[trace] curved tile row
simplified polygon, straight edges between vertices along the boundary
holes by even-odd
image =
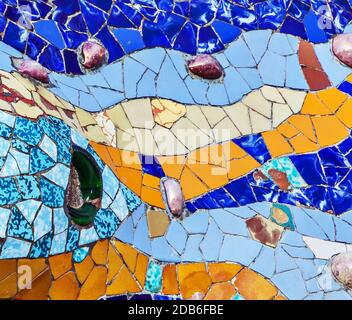
[[[186,57],[179,52],[160,48],[144,50],[132,54],[122,60],[101,68],[96,73],[73,77],[52,72],[49,76],[51,83],[49,89],[56,95],[71,103],[91,112],[95,112],[103,110],[127,99],[132,99],[140,97],[155,97],[171,99],[181,103],[207,105],[222,106],[234,103],[240,100],[251,91],[266,85],[305,90],[310,90],[322,89],[329,86],[337,86],[351,72],[349,68],[340,64],[333,56],[330,49],[331,43],[315,45],[313,50],[317,62],[321,67],[321,74],[325,77],[323,81],[324,87],[317,87],[307,75],[307,79],[301,66],[305,64],[303,53],[299,53],[300,42],[297,37],[273,33],[269,30],[245,32],[222,53],[214,55],[221,64],[225,71],[224,81],[209,82],[192,76],[188,73],[186,66]],[[20,53],[1,43],[0,49],[1,57],[0,68],[6,71],[12,71],[11,56],[21,57]],[[171,86],[169,78],[174,79]],[[271,68],[274,63],[276,68]]]
[[[272,281],[285,296],[290,299],[313,299],[318,297],[328,299],[339,297],[346,299],[351,299],[350,294],[333,277],[328,266],[330,257],[335,254],[350,250],[352,241],[351,233],[352,227],[352,220],[351,211],[340,217],[329,216],[318,210],[313,210],[291,206],[283,206],[266,202],[261,202],[239,208],[230,209],[200,210],[181,221],[169,220],[161,233],[155,234],[151,228],[153,216],[147,211],[137,211],[122,223],[115,236],[122,241],[132,245],[139,250],[159,261],[170,263],[220,262],[224,261],[238,263],[255,271]],[[258,232],[261,228],[251,229],[251,223],[258,219],[264,221],[263,227],[266,231],[258,235],[253,230]],[[276,238],[269,238],[276,233],[280,235]],[[280,216],[276,210],[282,211]],[[163,213],[160,212],[159,222]]]
[[[316,43],[325,42],[334,35],[343,32],[344,28],[352,19],[350,3],[346,2],[333,3],[326,1],[272,1],[252,1],[248,2],[227,0],[155,1],[124,0],[116,2],[111,0],[98,1],[94,0],[59,0],[52,2],[38,2],[25,1],[5,0],[0,4],[0,30],[3,34],[2,40],[8,44],[54,71],[78,74],[82,73],[77,55],[77,49],[90,38],[100,41],[109,53],[109,64],[131,52],[145,48],[160,47],[171,48],[192,54],[201,53],[214,53],[222,50],[244,31],[266,29],[272,29],[285,34],[290,34]]]

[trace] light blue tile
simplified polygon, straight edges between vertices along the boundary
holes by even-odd
[[[52,227],[52,209],[49,208],[44,205],[42,205],[34,221],[33,230],[34,228],[34,241],[38,240],[40,238],[47,233],[51,231]]]
[[[224,52],[225,55],[231,64],[235,67],[255,67],[256,63],[253,57],[251,52],[248,47],[243,38],[239,38],[239,39],[230,44],[229,46]]]
[[[238,68],[237,70],[243,79],[247,82],[249,86],[252,90],[255,89],[261,88],[263,85],[263,83],[256,68]]]
[[[298,247],[306,247],[306,245],[302,238],[302,234],[301,236],[299,233],[288,230],[285,230],[280,241],[281,244],[286,244]]]
[[[166,241],[164,237],[158,237],[160,238],[156,238],[151,241],[152,251],[152,255],[154,259],[159,260],[165,262],[180,262],[180,258],[178,254],[174,251]]]
[[[209,216],[208,212],[204,211],[200,211],[195,213],[194,213],[185,219],[183,220],[182,224],[185,229],[190,233],[194,234],[199,233],[205,233],[207,229],[209,220]]]
[[[257,31],[252,31],[244,33],[243,35],[244,39],[248,46],[256,62],[259,63],[261,59],[265,53],[267,49],[269,40],[272,34],[272,30],[255,30]]]
[[[43,175],[50,180],[65,189],[66,189],[70,173],[70,169],[64,165],[59,163],[58,163],[51,169],[45,173]]]
[[[336,232],[336,241],[350,243],[352,243],[352,226],[337,217],[334,217],[335,226]]]
[[[248,85],[244,79],[243,79],[235,68],[231,67],[226,69],[226,75],[224,79],[224,82],[229,99],[229,103],[236,102],[240,100],[241,100],[244,95],[251,91],[250,87]]]
[[[86,149],[88,145],[88,141],[80,134],[74,129],[71,129],[71,138],[73,143],[80,147],[84,149]]]
[[[187,233],[180,223],[174,220],[172,220],[170,224],[166,235],[166,239],[170,244],[177,252],[181,254],[184,250],[187,239]]]
[[[21,212],[25,218],[30,224],[32,223],[37,212],[41,204],[41,202],[34,200],[33,200],[29,199],[31,200],[27,200],[17,203],[16,205],[17,207]]]
[[[155,48],[153,49],[149,49],[137,52],[131,55],[134,59],[138,61],[148,68],[155,72],[155,73],[159,73],[162,61],[164,60],[165,54],[165,50],[161,48]],[[126,73],[126,68],[125,71]]]
[[[321,290],[317,281],[314,277],[313,279],[307,280],[306,283],[307,290],[311,293],[319,292]]]
[[[51,246],[50,255],[54,255],[57,254],[62,253],[65,251],[67,236],[67,231],[63,232],[54,236],[52,242]]]
[[[100,111],[102,107],[101,106],[96,99],[93,94],[90,93],[88,94],[84,92],[80,92],[79,95],[79,106],[83,108],[83,109],[87,111],[94,112]],[[95,89],[93,87],[92,91],[94,92]],[[100,102],[103,103],[103,101]]]
[[[54,79],[58,84],[60,88],[62,83],[64,85],[80,91],[88,92],[88,89],[85,83],[82,79],[81,77],[73,77],[65,75],[66,74],[51,73],[50,76],[50,78]]]
[[[220,83],[211,83],[209,86],[207,93],[208,103],[213,106],[218,105],[225,105],[229,104],[229,100],[227,94],[224,84]]]
[[[309,88],[308,84],[305,79],[302,69],[299,63],[298,56],[294,55],[292,56],[287,57],[286,76],[286,80],[285,85],[290,88],[297,89],[304,89],[309,90]]]
[[[151,241],[149,237],[149,231],[147,223],[146,216],[143,216],[139,222],[134,233],[134,246],[147,254],[151,254],[152,247],[151,246]]]
[[[117,192],[119,188],[119,184],[120,185],[118,180],[112,171],[108,166],[105,166],[102,175],[104,185],[103,188],[106,193],[113,199],[114,199]]]
[[[84,245],[95,242],[95,241],[99,240],[99,237],[94,227],[92,225],[90,228],[86,229],[81,229],[80,232],[79,245]]]
[[[281,247],[279,247],[275,250],[276,266],[276,273],[279,273],[297,268],[297,266],[295,263],[294,259],[287,254]]]
[[[275,86],[284,86],[285,82],[286,66],[286,59],[280,55],[267,51],[263,57],[259,65],[258,66],[258,70],[260,74],[264,84]],[[275,65],[275,68],[272,67]]]
[[[20,173],[17,163],[14,157],[9,153],[6,158],[5,162],[1,170],[0,177],[6,177],[19,175]]]
[[[90,92],[99,103],[102,109],[103,108],[109,107],[125,99],[125,96],[121,92],[109,89],[98,87],[90,87]],[[80,106],[83,107],[85,106]]]
[[[314,257],[314,255],[310,249],[302,247],[298,247],[290,246],[283,244],[282,247],[291,257],[309,259],[313,259]]]
[[[182,79],[185,79],[188,74],[185,58],[183,56],[179,51],[172,50],[171,52],[170,49],[167,53],[175,67]]]
[[[0,208],[0,238],[5,238],[6,236],[7,225],[10,215],[10,210],[4,208]]]
[[[266,218],[269,218],[271,211],[272,204],[267,202],[259,202],[252,204],[248,205],[249,208],[253,210],[257,213],[261,215]],[[238,210],[241,210],[243,208],[238,208]]]
[[[0,122],[4,123],[5,124],[10,127],[13,127],[15,122],[15,116],[7,112],[0,110]]]
[[[138,82],[142,77],[142,76],[145,72],[147,70],[145,66],[138,62],[130,58],[126,58],[124,62],[124,78],[125,90],[125,94],[127,98],[133,98],[137,97],[137,90],[136,92]]]
[[[123,83],[123,73],[122,62],[117,62],[103,67],[99,70],[101,74],[102,74],[112,90],[123,91],[124,88]]]
[[[288,40],[288,36],[286,34],[280,33],[274,33],[270,39],[268,49],[269,47],[269,50],[280,55],[286,56],[289,55],[296,53],[297,51],[293,49],[291,45]]]
[[[325,295],[321,292],[317,292],[318,293],[309,294],[306,298],[305,296],[304,300],[323,300],[324,296]]]
[[[246,207],[234,208],[226,208],[223,210],[230,212],[230,213],[245,219],[250,218],[256,215],[257,213],[249,208],[250,207],[244,206]],[[270,215],[270,210],[269,213]]]
[[[128,207],[127,206],[126,201],[121,190],[122,189],[120,189],[114,200],[110,206],[110,207],[114,212],[120,221],[122,221],[126,218],[129,213]]]
[[[258,255],[262,247],[262,246],[259,242],[255,241],[239,236],[225,235],[222,247],[220,252],[219,261],[230,261],[239,263],[243,265],[248,266]]]
[[[123,221],[119,226],[116,232],[115,233],[114,237],[125,243],[132,244],[133,244],[134,235],[135,229],[133,228],[133,224],[132,219],[133,218],[129,217]],[[141,232],[141,230],[138,231]]]
[[[186,103],[194,103],[194,102],[185,85],[183,81],[175,69],[169,57],[167,56],[162,64],[160,72],[157,81],[157,93],[159,97],[171,99],[181,102]],[[174,81],[170,82],[170,80],[171,79]]]
[[[263,246],[261,251],[259,255],[255,260],[253,264],[250,267],[250,268],[268,278],[271,278],[275,271],[275,266],[274,249],[270,248],[266,246]]]
[[[208,100],[206,96],[209,85],[208,83],[199,79],[193,78],[189,75],[185,80],[184,82],[191,94],[195,102],[199,104],[208,104]]]
[[[109,88],[109,85],[101,72],[97,72],[95,73],[82,75],[80,78],[82,81],[84,86],[99,86],[105,88]]]
[[[223,239],[223,233],[222,233],[213,219],[210,219],[210,221],[208,229],[200,245],[200,248],[206,261],[217,261],[219,256],[222,243]]]
[[[248,233],[246,224],[244,220],[222,209],[216,209],[210,211],[211,215],[214,219],[219,227],[223,232],[228,234],[239,235],[248,236]]]
[[[68,228],[68,219],[65,213],[63,208],[57,208],[53,210],[53,215],[54,233],[57,234],[58,234],[62,232]]]
[[[137,93],[138,97],[156,96],[156,88],[155,83],[157,75],[153,72],[151,70],[147,70],[143,75],[139,82],[136,84],[137,88]]]
[[[307,294],[305,283],[299,270],[291,270],[275,275],[271,280],[278,288],[288,299],[297,300],[303,299]]]
[[[7,237],[5,243],[3,244],[1,253],[0,258],[3,259],[15,258],[26,257],[28,254],[32,243],[9,237]]]
[[[346,291],[342,291],[342,290],[340,291],[330,292],[326,294],[325,295],[324,300],[352,300],[352,298]]]
[[[5,157],[7,155],[10,145],[10,141],[5,139],[1,137],[0,138],[0,157]]]
[[[308,259],[296,259],[295,261],[301,271],[303,277],[306,281],[318,275],[320,271],[318,269],[315,265],[313,261]]]
[[[307,209],[303,209],[322,229],[327,236],[329,240],[334,241],[335,239],[335,228],[332,216],[318,210]]]
[[[58,81],[59,91],[60,89],[68,101],[72,104],[77,105],[79,104],[79,92],[78,90],[71,87],[65,85],[59,82]],[[53,93],[57,93],[59,92],[54,92],[53,89],[51,90]]]
[[[48,155],[55,161],[57,161],[57,147],[55,143],[46,135],[45,134],[39,146],[42,150],[43,151]]]
[[[200,247],[200,243],[203,239],[203,235],[190,235],[186,244],[185,250],[182,256],[182,261],[185,262],[199,262],[203,261],[203,258],[199,248]]]
[[[14,158],[16,161],[21,174],[28,174],[29,170],[29,155],[18,151],[14,149],[11,149],[10,153]]]

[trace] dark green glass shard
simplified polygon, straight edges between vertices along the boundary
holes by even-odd
[[[85,226],[93,222],[93,221],[98,210],[95,206],[89,203],[85,203],[82,207],[75,209],[77,208],[72,208],[68,206],[69,213],[74,223],[80,226]]]

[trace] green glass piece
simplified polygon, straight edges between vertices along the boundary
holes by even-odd
[[[89,156],[84,153],[80,151],[74,151],[72,157],[72,164],[76,169],[78,174],[81,187],[82,196],[85,201],[93,200],[101,197],[102,195],[103,185],[102,178],[98,171],[97,167],[89,157]]]
[[[78,209],[74,208],[68,206],[69,213],[74,223],[80,226],[85,226],[93,222],[93,221],[98,210],[95,206],[90,203],[85,203],[79,208]]]

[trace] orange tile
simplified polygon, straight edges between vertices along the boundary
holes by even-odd
[[[260,167],[260,163],[256,161],[253,157],[249,156],[248,156],[241,159],[235,159],[230,161],[229,164],[228,172],[228,176],[230,180],[237,178],[244,175],[248,173],[254,169]]]
[[[108,240],[104,240],[102,241],[98,241],[93,248],[92,251],[91,255],[94,262],[99,265],[106,265],[107,261],[108,245],[109,244]]]
[[[106,294],[109,295],[116,295],[130,293],[136,293],[141,291],[141,289],[138,285],[133,277],[126,267],[127,266],[123,266],[117,276],[116,276],[111,284],[107,286]]]
[[[202,194],[208,192],[209,188],[197,177],[194,175],[188,167],[185,167],[182,173],[180,180],[181,187],[184,195],[186,201],[187,200],[193,198]]]
[[[281,295],[277,295],[274,299],[275,300],[287,300],[287,298]]]
[[[137,257],[136,268],[134,275],[141,287],[144,287],[146,275],[146,273],[148,265],[148,257],[140,253],[139,253]]]
[[[232,280],[240,270],[244,269],[241,265],[233,263],[210,263],[208,266],[208,271],[211,278],[212,282],[223,282]]]
[[[116,248],[118,253],[119,253],[131,272],[134,273],[136,267],[137,257],[138,252],[132,247],[131,246],[126,244],[119,241],[111,241],[111,242],[115,247]]]
[[[108,147],[101,144],[96,143],[92,141],[90,141],[89,144],[91,145],[98,155],[103,161],[106,164],[111,168],[115,167],[111,157],[109,152]]]
[[[68,272],[53,282],[51,287],[49,293],[50,298],[54,300],[74,300],[76,299],[79,292],[79,288],[77,280],[73,272]]]
[[[301,112],[301,114],[316,115],[327,115],[332,113],[322,102],[317,96],[315,93],[308,93],[304,102]]]
[[[221,283],[216,283],[211,286],[208,292],[204,298],[204,300],[229,300],[236,294],[236,290],[234,286],[230,283],[228,282],[225,282]]]
[[[124,167],[138,170],[142,170],[142,168],[139,155],[138,154],[138,153],[132,151],[122,150],[120,148],[120,152],[121,166]]]
[[[141,192],[142,178],[142,172],[137,170],[128,168],[120,167],[116,167],[114,171],[118,177],[120,181],[124,184],[131,190],[139,196],[140,196]]]
[[[49,258],[49,263],[51,272],[54,278],[55,279],[59,277],[68,271],[71,270],[72,266],[72,253],[64,253],[66,254],[61,254],[50,257]]]
[[[7,299],[11,298],[15,296],[17,292],[17,275],[16,273],[12,273],[7,276],[7,277],[0,280],[0,299]]]
[[[277,127],[277,130],[284,136],[288,138],[291,138],[298,134],[298,130],[296,128],[286,121],[285,121]],[[291,118],[292,117],[288,118],[291,119]]]
[[[17,261],[15,260],[0,260],[0,281],[12,274],[17,272]]]
[[[314,117],[312,120],[314,125],[318,140],[319,146],[323,147],[334,144],[340,141],[348,136],[349,132],[345,126],[340,122],[336,116],[323,116],[319,117]]]
[[[340,121],[342,121],[348,128],[352,128],[352,99],[348,99],[337,112],[336,115]]]
[[[165,209],[165,205],[163,200],[161,191],[156,189],[151,188],[144,186],[142,186],[141,195],[141,199],[145,202],[152,206],[154,206],[160,208]]]
[[[89,274],[92,270],[94,266],[94,263],[91,257],[88,255],[83,261],[79,263],[75,263],[74,266],[76,273],[76,275],[78,279],[81,284],[86,280]]]
[[[160,178],[154,176],[146,173],[143,174],[142,184],[151,188],[158,189],[160,188]]]
[[[179,179],[186,161],[186,157],[185,155],[182,155],[178,156],[160,156],[156,158],[159,162],[166,176],[177,179]]]
[[[123,264],[123,262],[121,258],[116,251],[114,246],[110,243],[109,245],[108,260],[108,272],[107,281],[110,282],[120,270]]]
[[[317,93],[318,96],[321,100],[332,112],[336,112],[337,109],[346,101],[347,97],[347,95],[336,88],[328,88],[330,89],[323,90]]]
[[[240,293],[245,299],[250,300],[272,300],[276,296],[278,292],[275,286],[272,284],[262,276],[255,272],[251,270],[246,268],[239,272],[237,276],[235,281],[235,285]]]
[[[221,144],[222,146],[224,156],[227,161],[234,159],[239,159],[244,157],[248,155],[248,153],[232,141],[228,141]]]
[[[262,133],[262,136],[269,151],[272,157],[272,158],[277,157],[291,153],[293,150],[290,145],[282,135],[276,130],[271,130],[273,131],[269,131]]]
[[[208,186],[209,189],[214,189],[224,185],[228,183],[227,169],[222,167],[210,165],[211,164],[197,163],[188,163],[187,161],[187,167]]]
[[[121,155],[121,150],[117,148],[112,147],[108,147],[108,151],[112,160],[114,166],[122,166]]]
[[[290,142],[292,146],[297,154],[309,152],[319,150],[319,146],[315,143],[314,143],[305,136],[303,134],[299,134],[291,139]]]
[[[179,290],[178,285],[176,274],[176,267],[177,266],[169,264],[171,265],[166,265],[163,270],[162,283],[163,285],[162,290],[163,294],[170,295],[177,295],[179,294]]]
[[[291,123],[299,132],[303,133],[306,137],[314,142],[317,142],[317,139],[314,130],[312,122],[311,117],[306,115],[294,115],[289,118],[289,123]]]
[[[191,264],[181,264],[177,267],[179,283],[181,293],[183,298],[186,299],[192,298],[193,294],[199,293],[205,295],[207,292],[211,284],[211,279],[209,275],[206,270],[204,263],[193,263]]]
[[[97,266],[91,272],[81,288],[78,298],[80,300],[96,300],[101,297],[105,295],[106,291],[106,289],[107,271],[105,267],[101,266]]]

